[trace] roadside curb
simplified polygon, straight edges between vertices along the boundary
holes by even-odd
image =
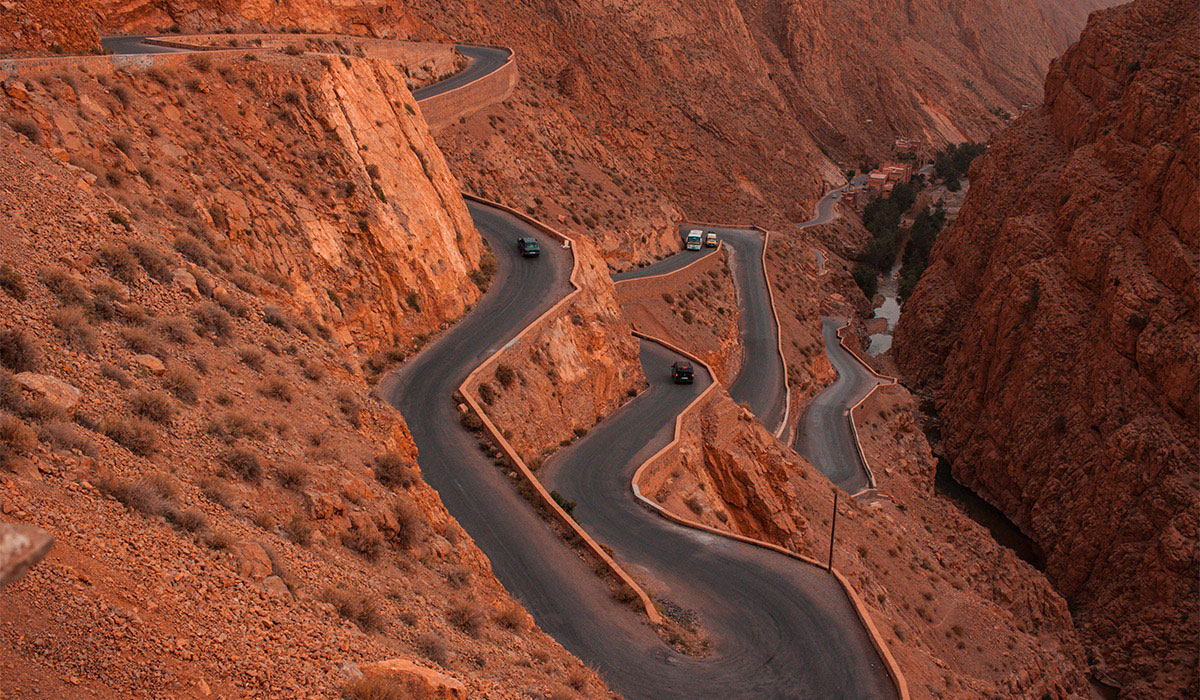
[[[832,569],[812,558],[771,543],[717,528],[683,517],[653,502],[642,493],[638,483],[645,470],[662,456],[678,445],[682,434],[682,423],[685,416],[691,413],[705,400],[718,385],[713,369],[704,360],[669,342],[634,329],[633,335],[658,344],[690,359],[704,367],[712,380],[711,385],[676,416],[674,437],[670,442],[640,465],[631,479],[631,488],[638,501],[661,516],[678,524],[776,552],[831,573],[843,590],[882,660],[900,700],[910,700],[906,679],[904,675],[862,601],[850,582],[837,569]]]
[[[873,376],[880,381],[848,410],[848,419],[859,458],[867,475],[869,484],[867,488],[859,491],[851,495],[856,496],[868,490],[877,488],[877,482],[872,468],[866,457],[856,425],[855,418],[855,411],[882,386],[893,386],[899,382],[896,378],[881,374],[875,370],[853,350],[845,344],[843,332],[850,327],[850,322],[848,321],[836,331],[840,346],[859,363]]]
[[[493,440],[526,481],[532,486],[540,499],[553,515],[583,541],[589,550],[596,556],[626,585],[638,596],[647,616],[652,624],[661,625],[664,621],[649,595],[551,496],[549,492],[487,415],[470,387],[480,374],[496,363],[506,350],[531,334],[545,321],[561,312],[582,289],[577,279],[580,267],[579,258],[572,253],[573,264],[570,280],[573,290],[529,324],[507,343],[477,366],[462,382],[458,390],[470,408],[481,420]],[[464,198],[496,209],[516,217],[525,223],[546,234],[574,245],[574,239],[508,206],[468,193],[463,193]]]
[[[680,268],[667,272],[640,277],[636,277],[619,280],[613,280],[614,286],[650,280],[656,280],[672,276],[690,268],[706,260],[711,256],[716,254],[722,250],[725,244],[721,240],[716,248],[704,254]]]
[[[791,413],[791,387],[788,375],[788,365],[782,349],[782,329],[780,323],[774,294],[766,261],[766,253],[770,243],[771,235],[770,231],[754,224],[724,224],[709,222],[701,222],[686,221],[680,222],[680,226],[692,225],[709,228],[728,229],[739,229],[756,232],[762,234],[764,238],[760,263],[765,281],[775,329],[777,351],[783,371],[783,376],[785,395],[784,413],[778,426],[772,431],[776,438],[782,440],[782,436],[788,429]],[[656,277],[669,275],[681,271],[677,270]]]

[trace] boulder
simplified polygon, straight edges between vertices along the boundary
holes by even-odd
[[[256,581],[265,579],[272,574],[272,566],[270,558],[263,547],[257,543],[243,540],[235,544],[231,549],[239,574]]]
[[[154,375],[159,376],[165,373],[165,366],[161,360],[153,355],[140,354],[134,356],[132,359],[135,365],[140,367]]]
[[[180,287],[184,292],[195,298],[200,296],[195,276],[185,269],[177,268],[172,271],[172,277],[176,285]]]
[[[303,495],[311,518],[320,520],[330,518],[343,513],[345,508],[343,500],[339,496],[322,491],[312,490],[304,490]]]
[[[80,389],[56,377],[28,372],[21,372],[14,377],[18,384],[41,399],[48,402],[61,411],[66,412],[73,410],[80,400],[82,393]]]
[[[266,577],[262,580],[261,584],[268,592],[277,597],[284,598],[291,598],[291,593],[286,584],[279,576],[271,575]]]
[[[53,544],[54,538],[47,532],[33,526],[0,523],[0,587],[19,579],[32,567],[45,556]]]
[[[375,677],[383,679],[392,684],[402,697],[428,698],[432,700],[455,700],[466,697],[465,687],[458,681],[439,672],[418,665],[407,659],[396,658],[372,663],[362,664],[358,667],[364,677]]]

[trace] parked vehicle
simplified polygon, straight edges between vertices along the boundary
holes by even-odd
[[[538,241],[534,238],[530,238],[523,237],[517,239],[517,245],[523,257],[534,257],[540,255],[540,247]]]
[[[718,246],[718,240],[717,236],[715,232],[710,231],[705,234],[705,247],[714,248]]]
[[[686,237],[686,250],[700,250],[702,247],[702,230],[691,230]]]
[[[672,379],[675,384],[690,384],[694,382],[694,371],[692,366],[689,362],[683,361],[677,361],[672,364],[671,369]]]

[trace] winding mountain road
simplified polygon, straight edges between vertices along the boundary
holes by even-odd
[[[859,455],[856,437],[850,426],[849,408],[869,393],[881,381],[864,367],[861,362],[842,346],[837,333],[838,329],[845,325],[845,319],[827,317],[822,319],[825,351],[838,376],[837,380],[819,394],[808,406],[797,430],[796,449],[841,489],[853,494],[873,486]]]
[[[685,657],[666,645],[641,616],[613,599],[605,583],[518,494],[506,476],[477,447],[476,437],[462,426],[452,397],[467,374],[570,291],[571,252],[514,216],[480,204],[467,203],[473,222],[494,251],[499,269],[490,288],[466,317],[381,382],[378,393],[401,411],[416,442],[422,474],[489,559],[499,580],[564,647],[598,669],[613,688],[628,697],[652,700],[839,698],[893,698],[897,695],[881,659],[844,592],[830,574],[779,553],[675,524],[637,505],[629,485],[637,466],[671,439],[675,417],[713,380],[701,369],[693,386],[674,386],[665,375],[674,353],[644,341],[640,355],[651,386],[570,447],[555,455],[545,469],[550,484],[577,501],[576,516],[652,593],[695,612],[712,645],[704,658]],[[761,314],[767,289],[761,274],[762,236],[754,232],[720,229],[733,254],[745,301],[747,366],[733,385],[770,425],[783,423],[787,396],[780,399],[783,371],[773,322]],[[136,38],[106,38],[110,51],[127,53],[159,52]],[[514,240],[520,236],[539,238],[543,252],[541,259],[524,259],[517,254]],[[465,48],[478,77],[495,68],[496,53],[472,54]],[[442,84],[419,98],[453,89]]]
[[[655,593],[696,612],[712,642],[710,654],[700,660],[676,653],[632,610],[615,602],[604,583],[524,502],[498,468],[476,448],[476,437],[461,426],[451,396],[471,370],[569,291],[570,255],[552,240],[509,215],[472,202],[469,207],[477,228],[492,246],[500,267],[490,289],[466,318],[391,375],[380,385],[380,394],[401,411],[418,446],[422,474],[489,558],[499,579],[532,613],[539,625],[573,653],[599,669],[609,684],[627,697],[652,699],[845,697],[850,698],[891,698],[895,694],[879,657],[844,593],[830,574],[777,553],[676,525],[638,506],[629,487],[632,474],[643,460],[671,439],[675,418],[712,380],[702,372],[695,386],[675,386],[665,376],[673,354],[649,342],[642,345],[642,359],[652,386],[553,459],[545,469],[551,486],[578,501],[576,516],[589,532],[613,549],[616,557]],[[513,243],[519,235],[541,238],[544,255],[539,261],[520,258]]]
[[[788,400],[783,359],[779,352],[778,333],[762,259],[766,239],[763,233],[751,229],[684,224],[680,228],[681,241],[688,230],[699,229],[716,233],[727,249],[739,308],[739,327],[744,356],[742,368],[728,388],[731,398],[740,403],[746,403],[763,424],[778,435],[785,429]],[[612,275],[614,281],[619,282],[675,272],[711,253],[711,248],[698,251],[682,251],[642,268]]]

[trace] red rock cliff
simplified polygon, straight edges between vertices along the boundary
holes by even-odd
[[[1144,0],[1095,14],[1078,43],[1052,64],[1046,83],[1044,106],[1003,133],[971,170],[972,185],[960,217],[936,244],[932,263],[907,305],[896,335],[897,358],[911,380],[933,394],[943,423],[945,452],[953,461],[955,474],[1005,511],[1046,550],[1049,577],[1066,597],[1100,666],[1123,683],[1125,698],[1196,696],[1197,639],[1198,403],[1197,164],[1198,4],[1186,1]]]

